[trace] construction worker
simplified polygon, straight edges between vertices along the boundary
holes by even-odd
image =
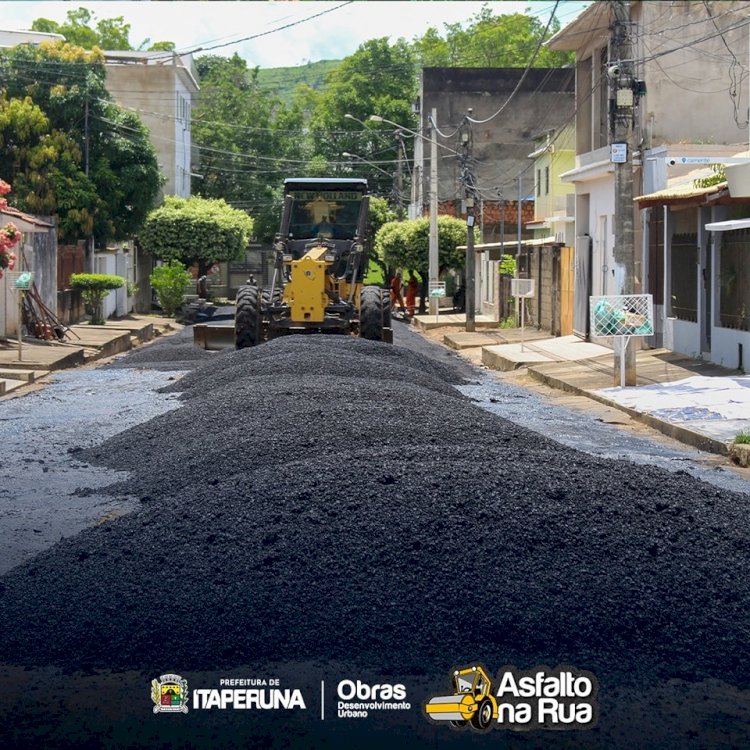
[[[418,283],[416,278],[412,272],[407,284],[406,299],[406,308],[408,317],[411,318],[414,316],[416,308],[416,297],[418,290]]]
[[[402,276],[400,272],[397,272],[393,278],[390,285],[390,291],[391,305],[392,311],[396,309],[397,302],[402,311],[406,308],[402,294]]]

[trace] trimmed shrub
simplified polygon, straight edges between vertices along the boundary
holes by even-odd
[[[104,323],[101,307],[101,303],[108,292],[119,288],[125,285],[126,280],[119,276],[103,274],[71,274],[69,284],[71,288],[80,291],[83,300],[90,310],[91,314],[89,325],[100,325]]]

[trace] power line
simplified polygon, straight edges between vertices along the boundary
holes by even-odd
[[[194,54],[197,52],[205,52],[233,45],[267,36],[274,33],[285,30],[338,10],[351,4],[354,0],[347,0],[337,6],[319,12],[305,18],[294,21],[273,29],[238,39],[234,41],[226,42],[209,46],[200,46],[191,50],[177,54]],[[165,55],[155,55],[154,58],[162,57]]]
[[[525,68],[516,86],[500,109],[488,118],[483,120],[479,120],[467,117],[470,122],[477,124],[484,124],[492,120],[505,110],[521,86],[533,64],[546,37],[547,33],[554,18],[556,10],[559,4],[559,0],[557,0],[554,7],[547,24],[540,38],[532,56]]]

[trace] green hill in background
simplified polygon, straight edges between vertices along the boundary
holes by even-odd
[[[322,88],[328,74],[340,65],[341,61],[335,60],[322,60],[324,61],[311,62],[301,66],[258,69],[258,83],[263,90],[273,92],[285,102],[291,101],[293,91],[300,85],[306,85],[318,90]]]

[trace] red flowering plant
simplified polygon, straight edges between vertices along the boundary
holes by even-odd
[[[21,241],[22,235],[15,225],[8,223],[0,228],[0,279],[4,269],[13,270],[16,260],[16,255],[10,250]],[[7,201],[4,196],[10,192],[11,188],[8,183],[0,178],[0,210],[7,206]]]

